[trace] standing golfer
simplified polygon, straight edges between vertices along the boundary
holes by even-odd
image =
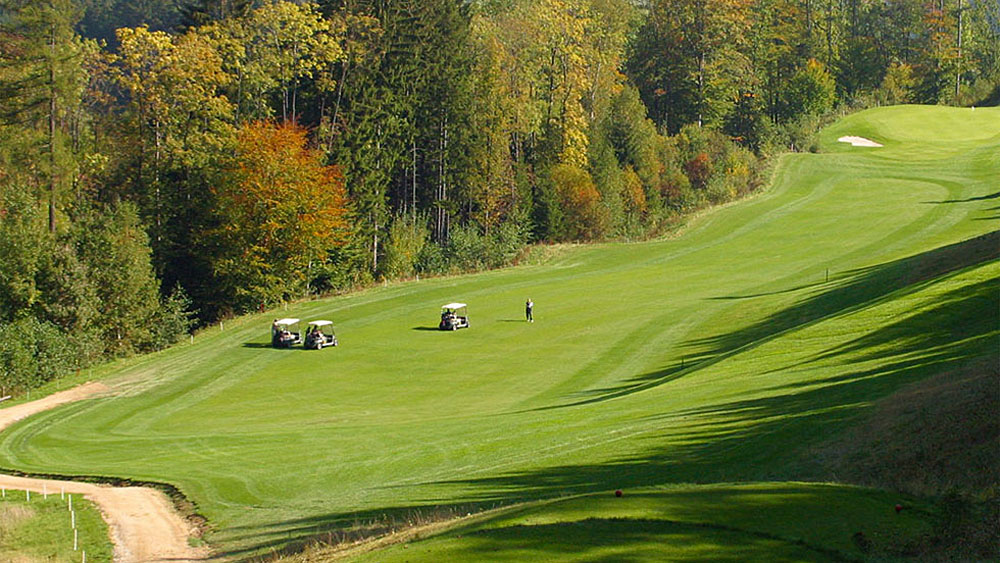
[[[529,296],[525,304],[525,313],[527,322],[533,322],[532,311],[533,307],[533,303]]]

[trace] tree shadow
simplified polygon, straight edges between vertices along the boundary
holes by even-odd
[[[995,231],[984,235],[884,264],[851,271],[838,286],[807,298],[788,308],[776,312],[759,321],[739,329],[692,342],[690,346],[699,347],[707,344],[710,348],[709,357],[759,345],[792,330],[800,329],[820,321],[844,315],[872,305],[891,295],[897,296],[917,291],[929,282],[947,274],[1000,257],[1000,231]]]
[[[899,321],[887,324],[873,332],[836,347],[814,358],[813,362],[855,353],[858,362],[877,360],[898,355],[964,354],[978,347],[980,339],[989,338],[996,340],[1000,337],[991,332],[1000,328],[1000,279],[991,279],[962,287],[943,294],[935,306]],[[962,314],[969,310],[981,313],[965,319]],[[941,322],[959,318],[963,322]]]
[[[745,295],[723,296],[711,297],[710,300],[740,300],[793,293],[822,285],[827,282],[813,282],[815,283],[805,284],[790,288],[768,292]]]
[[[996,199],[1000,198],[1000,191],[994,193],[982,196],[966,198],[967,199],[959,199],[947,200],[932,202],[928,202],[926,203],[939,204],[969,203],[973,202],[989,200]]]
[[[544,410],[572,407],[614,399],[662,385],[761,345],[789,332],[866,308],[892,296],[899,296],[917,291],[932,281],[965,268],[1000,258],[1000,230],[877,266],[858,269],[842,274],[834,287],[807,297],[795,304],[741,328],[685,343],[684,347],[691,351],[672,364],[661,369],[632,377],[621,386],[591,391],[592,396],[572,402],[538,408]],[[745,296],[727,296],[709,299],[739,299]]]

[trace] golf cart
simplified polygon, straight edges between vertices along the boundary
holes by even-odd
[[[272,346],[276,348],[290,348],[293,344],[298,344],[302,342],[300,333],[298,330],[299,319],[291,318],[277,319],[272,326]]]
[[[333,322],[326,320],[318,320],[309,322],[304,343],[304,348],[320,350],[325,346],[338,346],[338,341],[334,332]]]
[[[439,330],[456,330],[460,328],[469,328],[469,322],[466,309],[466,304],[462,303],[450,303],[442,307],[441,320],[439,326]]]

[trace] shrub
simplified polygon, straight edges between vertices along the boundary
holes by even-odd
[[[446,248],[446,255],[448,259],[450,270],[459,272],[477,270],[486,267],[486,241],[475,224],[468,224],[452,229],[449,242]]]
[[[692,187],[698,189],[705,189],[712,174],[712,164],[709,155],[703,151],[698,153],[691,159],[685,163],[684,168],[685,173]]]
[[[786,117],[793,119],[801,115],[820,115],[830,110],[836,98],[836,82],[822,63],[814,59],[810,59],[802,69],[792,77],[783,96],[784,102],[787,112]]]
[[[509,220],[495,227],[486,239],[485,244],[486,268],[498,268],[511,264],[521,252],[527,243],[530,236],[530,227],[526,212],[516,212]]]
[[[672,170],[662,176],[664,177],[660,186],[660,191],[664,204],[669,207],[676,210],[685,209],[694,205],[696,201],[696,197],[691,188],[690,182],[687,176],[679,170]]]
[[[52,324],[29,317],[9,323],[0,324],[0,384],[8,391],[21,391],[37,387],[56,378],[81,367],[73,341]]]
[[[887,69],[880,87],[876,93],[877,98],[880,104],[889,105],[908,103],[912,97],[912,91],[916,84],[916,80],[913,75],[912,69],[909,65],[897,62],[893,62]]]
[[[600,209],[601,198],[588,171],[572,165],[560,164],[552,168],[551,179],[554,184],[560,207],[565,215],[565,226],[562,238],[573,240],[585,240],[599,237],[604,233],[607,219]]]
[[[196,312],[191,309],[192,304],[191,300],[178,283],[167,297],[161,300],[161,304],[154,317],[152,332],[151,347],[155,350],[163,349],[177,342],[192,329]]]
[[[415,262],[414,266],[416,273],[433,274],[443,274],[448,272],[448,261],[445,255],[444,249],[439,245],[435,243],[428,243],[420,251]]]
[[[414,274],[417,261],[422,249],[428,242],[430,235],[425,216],[416,217],[412,215],[404,214],[397,217],[390,227],[389,238],[385,248],[385,255],[380,264],[383,275],[388,278],[401,278],[410,276]]]

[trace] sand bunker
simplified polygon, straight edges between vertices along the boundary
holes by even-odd
[[[856,136],[843,136],[838,139],[839,142],[849,143],[853,146],[872,147],[882,147],[883,145],[868,139],[862,137]]]

